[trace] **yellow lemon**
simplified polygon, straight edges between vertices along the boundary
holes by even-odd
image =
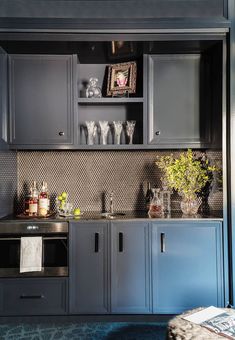
[[[81,212],[79,208],[75,208],[77,209],[74,209],[73,213],[76,217],[77,216],[81,214]]]
[[[67,197],[67,193],[66,192],[62,192],[61,195],[62,199],[66,199]]]

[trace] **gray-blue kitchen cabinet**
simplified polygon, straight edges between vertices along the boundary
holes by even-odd
[[[151,313],[150,292],[150,254],[149,231],[148,223],[133,221],[130,222],[126,221],[124,222],[115,222],[111,223],[111,312],[124,314],[125,313],[133,314],[138,313]]]
[[[70,223],[69,228],[69,239],[70,243],[69,258],[69,289],[70,307],[69,309],[71,314],[103,314],[107,313],[109,308],[108,301],[108,223],[95,221],[95,222]]]
[[[152,222],[152,247],[153,313],[165,313],[169,314],[180,313],[186,310],[201,306],[208,306],[212,305],[220,307],[224,307],[223,280],[222,232],[222,223],[215,221],[181,221],[161,222]]]
[[[71,145],[74,141],[74,112],[75,108],[74,101],[74,95],[76,79],[76,57],[72,55],[47,55],[11,54],[9,57],[9,101],[10,123],[10,144],[14,145],[14,149],[18,144],[20,148],[33,146],[35,148],[41,146],[44,148],[59,147],[62,145]]]
[[[0,280],[0,315],[4,316],[11,315],[16,315],[14,316],[23,315],[63,315],[67,314],[68,308],[68,285],[67,278],[59,278],[55,277],[47,278],[28,278],[13,278],[9,279],[5,278]]]

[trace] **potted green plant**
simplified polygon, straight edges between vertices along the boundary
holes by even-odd
[[[164,179],[167,183],[168,187],[176,190],[182,196],[181,207],[182,212],[187,215],[193,215],[197,213],[200,204],[198,200],[197,195],[207,184],[211,180],[210,176],[211,172],[215,170],[215,167],[209,165],[205,167],[200,160],[195,158],[191,149],[187,149],[189,151],[180,153],[179,157],[174,158],[173,155],[167,156],[159,156],[155,162],[158,167],[162,170],[164,175]]]

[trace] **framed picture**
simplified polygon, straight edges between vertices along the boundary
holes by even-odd
[[[130,94],[131,93],[135,93],[136,91],[136,79],[137,67],[136,62],[132,61],[134,62],[129,62],[109,65],[108,70],[108,75],[107,94],[108,96],[123,95],[126,93]]]
[[[110,45],[108,47],[108,55],[110,59],[111,59],[130,58],[134,56],[136,52],[136,43],[131,41],[111,41]]]

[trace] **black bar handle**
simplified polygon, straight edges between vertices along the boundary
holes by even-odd
[[[161,253],[165,253],[165,249],[166,251],[165,246],[165,233],[161,233],[160,237],[161,241]]]
[[[121,232],[119,232],[119,252],[123,252],[123,233]]]
[[[44,295],[26,295],[24,294],[20,296],[20,299],[40,299],[44,298]]]
[[[96,232],[95,235],[95,251],[96,253],[99,252],[99,233]]]

